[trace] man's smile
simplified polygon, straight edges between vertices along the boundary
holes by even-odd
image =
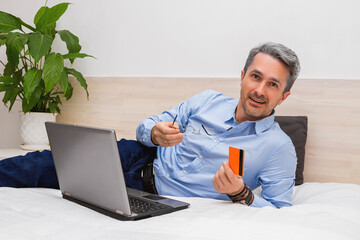
[[[263,98],[265,97],[258,97],[254,95],[256,94],[251,94],[248,96],[250,100],[250,104],[257,106],[259,106],[263,105],[267,103],[267,100]]]

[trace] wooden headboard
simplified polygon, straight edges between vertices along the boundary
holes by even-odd
[[[275,115],[305,115],[309,117],[308,130],[308,136],[306,148],[304,177],[306,182],[333,182],[360,183],[360,93],[360,81],[350,80],[322,80],[298,79],[294,84],[291,94],[283,104],[277,107]],[[211,89],[222,92],[228,96],[238,98],[240,90],[240,78],[134,78],[87,77],[90,99],[86,100],[85,93],[78,83],[73,83],[74,89],[74,97],[69,101],[63,103],[62,114],[57,117],[58,122],[70,123],[115,129],[119,138],[135,139],[135,130],[141,120],[152,115],[158,114],[177,105],[188,98],[206,89]]]

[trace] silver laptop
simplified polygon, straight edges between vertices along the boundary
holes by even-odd
[[[136,220],[164,214],[187,208],[190,205],[187,203],[144,192],[126,187],[115,134],[114,130],[96,128],[57,123],[45,122],[46,127],[61,191],[64,198],[77,203],[114,218],[122,220]]]

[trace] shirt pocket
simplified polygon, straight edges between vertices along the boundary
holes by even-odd
[[[203,157],[201,156],[196,158],[190,163],[190,164],[182,169],[179,175],[182,176],[188,175],[188,174],[201,172],[201,171],[205,166],[205,162]]]

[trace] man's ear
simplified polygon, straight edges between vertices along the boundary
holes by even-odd
[[[244,75],[244,70],[242,70],[241,73],[241,84],[242,84],[245,74]]]
[[[290,91],[286,91],[288,92],[283,93],[282,97],[279,101],[277,105],[280,105],[284,100],[285,102],[285,99],[289,96],[291,92]]]

